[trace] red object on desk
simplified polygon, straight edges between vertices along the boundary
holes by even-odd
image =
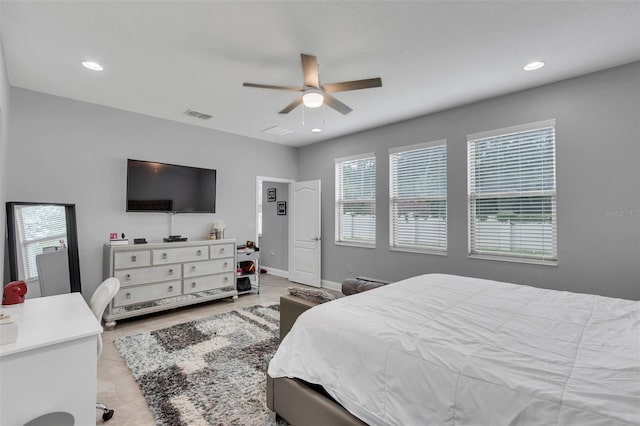
[[[3,289],[3,294],[2,305],[10,305],[23,303],[25,299],[25,295],[27,292],[27,284],[23,281],[13,281],[6,285]]]

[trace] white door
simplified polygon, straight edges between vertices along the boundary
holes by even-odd
[[[295,282],[317,287],[321,287],[321,225],[320,202],[321,198],[320,185],[320,180],[309,181],[292,183],[290,191],[291,217],[290,227],[289,280]]]

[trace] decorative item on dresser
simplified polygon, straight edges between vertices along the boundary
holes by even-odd
[[[107,308],[104,315],[106,328],[115,327],[116,320],[144,314],[227,297],[234,301],[237,297],[236,282],[236,242],[232,239],[225,240],[183,242],[148,244],[143,248],[139,246],[104,246],[104,279],[113,276],[121,281],[121,289]]]

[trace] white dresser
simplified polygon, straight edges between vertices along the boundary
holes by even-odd
[[[116,320],[186,305],[228,297],[233,300],[237,299],[236,282],[236,240],[216,240],[116,246],[104,245],[104,278],[115,277],[119,279],[121,284],[120,290],[105,312],[104,317],[107,327],[114,327]]]

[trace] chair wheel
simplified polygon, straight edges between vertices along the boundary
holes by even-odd
[[[102,416],[103,421],[105,421],[105,422],[109,420],[113,417],[114,413],[114,411],[113,409],[109,409],[109,410],[104,412]]]

